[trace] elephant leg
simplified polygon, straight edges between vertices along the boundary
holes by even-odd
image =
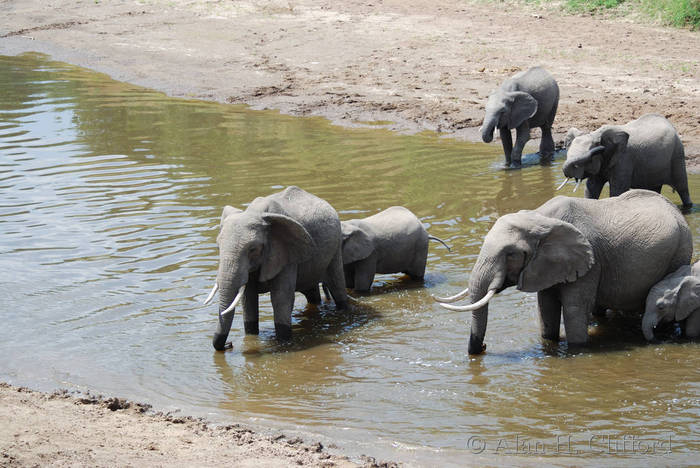
[[[584,196],[588,199],[598,199],[605,184],[606,180],[595,177],[589,177],[586,181],[585,191]]]
[[[516,129],[516,140],[511,156],[511,162],[510,167],[515,168],[521,167],[521,163],[522,153],[525,145],[529,139],[529,131],[530,129],[528,124],[525,122]]]
[[[509,166],[511,163],[511,156],[513,148],[512,137],[510,129],[506,128],[499,128],[499,132],[501,139],[505,157],[506,166]]]
[[[540,316],[541,334],[542,338],[554,341],[559,341],[559,336],[561,313],[561,303],[558,296],[558,291],[554,287],[538,292],[538,305]]]
[[[294,302],[297,271],[297,264],[291,264],[284,267],[281,272],[277,275],[270,289],[270,294],[273,310],[276,336],[278,340],[289,340],[291,337],[291,318]]]
[[[567,342],[570,348],[573,347],[587,345],[589,341],[588,328],[589,321],[596,307],[595,300],[597,293],[597,285],[598,275],[589,274],[574,282],[560,285],[560,298],[563,308],[563,318]]]
[[[551,126],[547,125],[541,127],[542,136],[539,149],[541,164],[549,164],[551,161],[555,151],[555,146],[551,130]]]
[[[302,292],[306,299],[308,304],[312,304],[317,305],[321,303],[321,297],[319,289],[316,285],[315,287]]]
[[[689,194],[687,178],[687,172],[684,151],[681,146],[680,151],[677,151],[677,153],[673,160],[671,169],[672,185],[674,189],[678,192],[683,204],[683,208],[690,209],[693,204],[690,198]]]
[[[369,291],[373,282],[376,269],[376,263],[373,259],[374,255],[360,261],[356,262],[354,280],[354,289],[358,291]]]
[[[336,306],[336,310],[342,310],[347,308],[347,294],[345,281],[346,277],[342,260],[342,254],[340,248],[327,268],[326,277],[323,282],[324,286],[333,298]]]
[[[618,196],[627,191],[631,189],[631,174],[623,174],[615,177],[611,177],[609,182],[610,186],[610,197]]]
[[[425,242],[418,242],[416,249],[414,253],[414,258],[411,266],[405,273],[409,275],[413,280],[421,280],[424,278],[427,260],[428,248],[428,241],[426,238]]]
[[[243,299],[243,313],[244,329],[246,334],[257,335],[259,334],[259,300],[256,282],[251,278],[248,282],[245,289]]]
[[[700,308],[687,317],[685,325],[685,336],[689,338],[697,338],[700,334]]]

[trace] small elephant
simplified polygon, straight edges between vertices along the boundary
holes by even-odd
[[[244,327],[247,334],[258,334],[259,326],[258,295],[269,291],[273,309],[276,337],[283,340],[291,337],[291,319],[295,290],[304,293],[311,302],[318,301],[318,283],[322,282],[327,285],[338,309],[343,309],[347,302],[342,262],[340,221],[336,211],[325,201],[297,187],[291,186],[281,192],[255,199],[244,211],[228,206],[223,210],[217,242],[219,249],[219,263],[216,283],[204,303],[209,303],[220,289],[218,327],[213,338],[213,347],[219,351],[226,348],[235,308],[242,298]]]
[[[486,111],[482,127],[482,140],[487,143],[492,141],[495,128],[499,130],[505,155],[506,165],[512,168],[520,167],[523,148],[529,139],[531,128],[540,127],[542,132],[539,152],[543,163],[550,162],[555,150],[551,129],[557,111],[559,96],[559,90],[557,82],[547,71],[540,67],[534,67],[526,71],[519,73],[508,79],[495,91],[489,96],[486,106]],[[511,129],[516,129],[516,143],[512,143]]]
[[[654,341],[654,330],[659,323],[666,322],[684,322],[683,328],[685,336],[692,338],[700,337],[700,262],[696,262],[693,266],[687,265],[682,266],[677,270],[664,278],[651,289],[647,298],[645,311],[642,322],[642,328],[645,338],[650,341]]]
[[[396,205],[364,219],[355,219],[341,222],[343,240],[342,249],[346,286],[359,291],[369,291],[376,273],[406,273],[414,279],[420,279],[424,277],[428,250],[428,243],[430,239],[438,241],[450,249],[441,239],[429,235],[418,218],[408,209]]]
[[[659,192],[664,184],[671,185],[680,195],[684,209],[693,206],[689,194],[683,145],[673,125],[662,115],[648,114],[624,125],[605,125],[593,132],[586,134],[574,128],[569,131],[565,140],[567,144],[567,158],[563,166],[564,176],[578,180],[586,179],[585,197],[598,199],[605,183],[610,182],[610,196],[616,196],[632,188],[639,188],[652,190]]]
[[[620,196],[601,200],[592,200],[558,196],[533,211],[522,211],[500,217],[485,237],[480,253],[469,279],[469,288],[452,297],[436,298],[446,309],[472,312],[471,333],[469,344],[469,354],[482,353],[488,317],[488,303],[495,294],[510,286],[516,286],[520,291],[537,292],[542,338],[558,341],[562,308],[566,337],[570,346],[587,344],[589,339],[587,331],[589,320],[593,313],[604,308],[619,310],[641,310],[651,287],[669,273],[689,263],[693,248],[691,232],[682,214],[663,196],[649,190],[631,190]],[[449,304],[470,295],[472,305],[460,306]]]

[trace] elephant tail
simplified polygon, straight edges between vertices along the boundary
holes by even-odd
[[[428,239],[431,240],[437,241],[439,242],[444,246],[447,248],[448,252],[451,252],[451,250],[450,246],[441,239],[437,237],[430,235],[429,234]]]

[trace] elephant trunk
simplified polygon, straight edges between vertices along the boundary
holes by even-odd
[[[213,336],[212,342],[213,346],[216,350],[224,350],[226,346],[226,340],[231,328],[234,315],[235,305],[236,299],[240,300],[243,288],[235,281],[233,275],[226,271],[220,268],[219,274],[217,276],[217,283],[219,286],[219,314],[217,328]]]
[[[482,138],[483,142],[490,143],[493,139],[495,129],[499,118],[498,113],[487,113],[484,119],[483,124],[481,128]]]
[[[645,312],[642,321],[642,329],[644,336],[647,341],[653,341],[655,338],[654,334],[654,330],[660,321],[661,318],[659,312],[656,307],[655,301],[651,301],[650,300],[651,304],[647,304]]]
[[[501,291],[505,278],[505,265],[501,266],[497,259],[499,257],[480,255],[470,277],[469,289],[470,291],[470,299],[473,304],[485,298],[489,299],[496,292]],[[484,340],[488,319],[488,301],[484,305],[477,309],[472,311],[472,316],[470,336],[468,350],[469,354],[480,354],[485,350]]]

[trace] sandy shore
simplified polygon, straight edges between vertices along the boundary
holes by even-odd
[[[570,127],[592,130],[606,123],[624,123],[652,111],[670,118],[680,133],[693,166],[700,155],[700,33],[633,23],[623,19],[605,19],[565,15],[553,10],[539,11],[512,1],[493,3],[459,0],[348,0],[339,4],[325,0],[263,0],[259,1],[177,0],[107,1],[83,0],[0,0],[0,54],[41,51],[61,60],[104,72],[119,79],[161,90],[170,95],[248,104],[256,108],[270,108],[297,115],[320,115],[347,126],[366,121],[387,121],[388,127],[400,131],[434,130],[476,142],[486,96],[508,76],[537,64],[545,67],[559,80],[561,98],[553,132],[560,140]]]
[[[359,460],[361,466],[345,457],[328,453],[322,442],[312,442],[281,433],[263,434],[239,425],[215,426],[203,420],[152,412],[149,406],[117,398],[107,398],[90,395],[74,395],[62,390],[48,394],[0,383],[0,466],[153,466],[219,466],[224,463],[239,467],[278,467],[309,466],[313,467],[396,466],[391,463],[377,461],[368,457]]]
[[[652,111],[669,117],[681,134],[691,167],[700,167],[700,33],[643,25],[619,19],[604,20],[538,11],[509,2],[487,4],[462,0],[348,0],[339,4],[325,0],[264,0],[260,1],[150,0],[136,1],[0,0],[0,55],[42,51],[57,59],[105,72],[114,78],[157,89],[175,96],[244,104],[299,115],[320,115],[342,125],[360,125],[367,121],[383,121],[386,127],[402,132],[439,131],[460,139],[477,141],[487,95],[508,76],[534,65],[543,65],[557,78],[562,92],[554,132],[559,140],[571,126],[591,130],[605,123],[623,123]],[[353,463],[292,436],[259,434],[238,426],[213,427],[201,421],[149,413],[140,405],[126,405],[120,400],[37,393],[0,384],[0,465],[72,464],[96,466],[117,465],[214,465],[225,461],[238,466],[347,466]]]

